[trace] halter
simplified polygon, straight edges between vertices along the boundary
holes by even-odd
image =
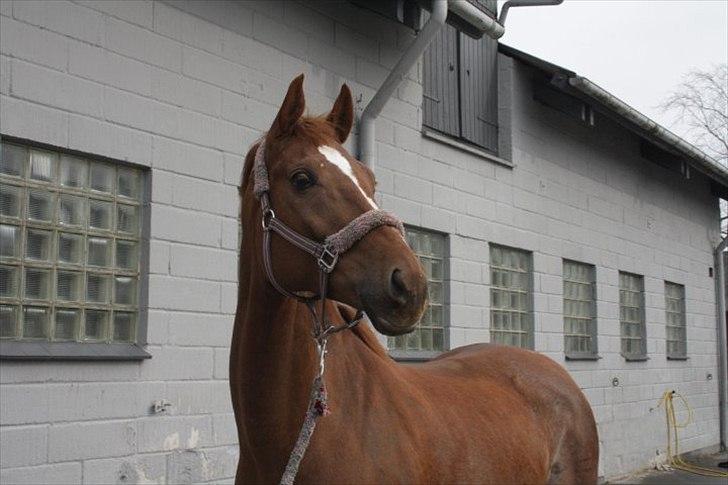
[[[363,312],[359,309],[354,318],[340,325],[333,325],[325,320],[325,306],[327,298],[329,275],[335,268],[340,256],[374,229],[384,225],[394,227],[404,236],[404,226],[394,215],[380,209],[372,209],[358,216],[337,232],[325,238],[324,243],[319,243],[295,231],[277,218],[270,201],[270,189],[268,173],[265,161],[265,138],[259,143],[255,156],[253,169],[254,183],[253,191],[261,206],[261,222],[263,229],[263,262],[268,281],[281,294],[304,303],[312,314],[313,324],[312,335],[315,341],[319,362],[318,372],[314,379],[306,417],[280,483],[284,485],[292,484],[315,427],[315,419],[328,413],[326,402],[326,391],[323,378],[327,339],[331,334],[356,326],[363,317]],[[311,297],[303,296],[287,290],[278,282],[273,271],[271,247],[271,231],[276,233],[291,244],[314,257],[319,268],[319,294]],[[320,315],[316,309],[316,301],[321,301],[321,310]]]
[[[336,327],[325,321],[324,308],[327,297],[329,275],[335,268],[340,256],[371,231],[383,225],[394,227],[404,236],[403,224],[393,215],[380,209],[372,209],[358,216],[337,232],[325,238],[324,243],[318,243],[295,231],[276,217],[270,201],[270,189],[268,173],[265,161],[265,139],[259,143],[255,156],[253,169],[254,181],[254,195],[260,201],[262,214],[261,223],[264,230],[263,237],[263,262],[267,278],[273,287],[281,294],[306,304],[310,310],[314,320],[314,338],[319,342],[321,338],[355,325],[364,315],[360,309],[351,321]],[[276,233],[291,244],[306,252],[316,259],[319,270],[319,294],[311,297],[302,296],[286,289],[278,282],[273,271],[271,245],[271,231]],[[315,302],[322,301],[321,315],[315,310]]]

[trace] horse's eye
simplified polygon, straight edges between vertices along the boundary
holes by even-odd
[[[315,184],[315,180],[312,174],[304,170],[299,170],[294,173],[291,177],[291,183],[297,191],[303,191]]]

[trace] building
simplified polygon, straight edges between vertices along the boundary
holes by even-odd
[[[1,483],[233,482],[238,450],[227,381],[229,345],[236,302],[238,182],[246,149],[270,125],[290,80],[303,71],[310,112],[328,110],[343,81],[352,86],[359,114],[414,37],[415,9],[374,12],[362,2],[112,1],[40,2],[1,0],[0,5],[0,132],[2,136],[2,255],[0,326],[0,477]],[[468,343],[494,341],[534,348],[566,366],[591,402],[601,433],[601,476],[614,476],[643,467],[665,446],[664,416],[655,405],[664,390],[673,388],[684,394],[695,411],[694,423],[682,432],[681,449],[693,450],[719,443],[718,345],[713,250],[720,241],[718,199],[728,189],[728,172],[683,145],[670,145],[661,134],[635,122],[638,116],[576,74],[485,38],[475,41],[447,26],[403,82],[377,122],[377,179],[380,204],[407,222],[411,244],[422,257],[431,280],[431,306],[417,333],[387,342],[396,358],[419,359]],[[356,133],[347,146],[357,153]],[[479,2],[492,13],[494,2]]]

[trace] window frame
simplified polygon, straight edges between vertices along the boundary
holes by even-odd
[[[433,234],[443,238],[443,252],[442,261],[443,265],[442,286],[443,295],[442,312],[443,350],[413,350],[390,348],[388,340],[385,346],[390,356],[397,361],[408,361],[417,362],[426,361],[436,357],[450,349],[450,337],[449,333],[450,321],[450,241],[449,234],[439,231],[417,226],[405,224],[405,233],[409,230]],[[415,252],[419,259],[420,255]]]
[[[490,277],[489,294],[490,299],[489,312],[490,321],[489,332],[490,342],[499,345],[511,345],[498,342],[494,339],[494,333],[503,332],[502,330],[494,330],[493,321],[494,310],[508,311],[510,310],[500,308],[496,309],[493,304],[493,292],[495,288],[499,288],[508,291],[512,291],[510,288],[500,287],[495,287],[493,283],[493,249],[503,249],[523,253],[527,258],[528,268],[524,272],[527,276],[526,280],[528,284],[526,292],[526,300],[528,307],[525,312],[520,312],[528,317],[529,330],[526,334],[528,341],[528,346],[516,346],[520,348],[535,350],[535,329],[534,306],[534,273],[533,252],[528,250],[492,243],[488,245],[489,251],[489,273]],[[497,267],[508,271],[515,271],[511,268],[499,266]]]
[[[666,280],[664,282],[665,310],[665,325],[666,329],[665,338],[665,352],[667,360],[688,360],[687,343],[688,345],[687,332],[686,292],[685,285]],[[668,328],[682,328],[683,337],[682,344],[682,353],[671,353],[668,348]],[[677,300],[682,304],[679,312],[673,312],[668,309],[668,299]],[[669,314],[680,314],[682,321],[682,326],[670,325],[669,318]],[[682,293],[679,299],[669,296],[668,289],[669,286],[678,287]]]
[[[563,312],[564,353],[566,360],[596,360],[600,359],[598,351],[598,318],[597,313],[598,297],[596,279],[596,266],[591,264],[564,258],[562,261],[562,278],[564,289],[562,297],[563,305]],[[567,340],[569,336],[566,329],[566,293],[565,288],[567,282],[572,282],[578,284],[586,284],[590,285],[591,298],[589,301],[591,314],[589,324],[589,337],[591,338],[592,350],[587,352],[568,351]],[[588,269],[590,280],[589,284],[581,281],[572,281],[567,279],[564,273],[567,264],[572,264],[582,266]],[[585,301],[583,300],[574,300],[577,301]],[[569,317],[574,318],[574,316]]]
[[[620,350],[620,355],[628,362],[632,361],[636,362],[649,360],[647,349],[646,314],[646,305],[644,279],[644,275],[623,271],[618,271],[619,310]],[[632,306],[623,305],[622,294],[623,290],[639,294],[640,310],[639,314],[641,319],[639,329],[640,330],[641,344],[640,352],[628,354],[623,351],[623,343],[625,336],[623,329],[623,322],[632,324],[636,323],[622,320],[622,307],[636,308]],[[638,291],[623,288],[622,283],[622,274],[631,278],[637,278],[640,283],[640,288]]]
[[[147,343],[148,315],[149,241],[151,215],[150,206],[151,180],[151,170],[147,167],[86,152],[68,149],[22,138],[0,134],[0,143],[19,144],[28,148],[55,152],[59,155],[65,155],[87,159],[91,161],[111,164],[115,166],[128,167],[140,170],[140,181],[139,218],[140,230],[138,242],[139,248],[139,270],[137,287],[136,339],[131,342],[96,342],[33,340],[16,340],[4,339],[0,340],[0,361],[21,360],[21,361],[36,360],[45,361],[49,360],[120,361],[131,360],[136,361],[151,358],[150,354],[143,349]],[[52,228],[56,229],[58,223],[54,222]]]

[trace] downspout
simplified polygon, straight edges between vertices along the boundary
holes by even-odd
[[[412,43],[407,49],[362,113],[360,124],[359,159],[373,170],[376,157],[376,144],[375,125],[376,119],[393,93],[436,35],[445,22],[448,10],[448,0],[433,0],[432,9],[430,18]]]
[[[376,154],[375,122],[386,103],[409,71],[415,64],[439,30],[445,23],[449,9],[453,13],[477,29],[480,33],[485,34],[495,39],[502,37],[505,32],[504,24],[509,8],[522,6],[559,5],[564,0],[510,0],[503,5],[500,19],[496,20],[492,18],[470,2],[465,0],[432,0],[432,11],[428,21],[385,80],[363,112],[360,121],[359,159],[374,170]]]
[[[504,26],[508,13],[509,9],[513,7],[534,6],[549,6],[562,4],[564,0],[509,0],[502,6],[500,15],[498,19],[498,23]]]
[[[727,443],[728,401],[728,356],[726,328],[726,310],[725,287],[726,276],[723,253],[728,245],[728,236],[716,247],[714,254],[715,277],[717,304],[718,347],[718,375],[720,438],[720,450],[725,452]]]

